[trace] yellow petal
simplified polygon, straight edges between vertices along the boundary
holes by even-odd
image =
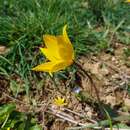
[[[54,62],[47,62],[39,65],[33,68],[32,70],[37,71],[50,72],[48,73],[55,72],[56,72],[64,69],[71,64],[70,62],[62,61],[58,61]]]
[[[58,61],[53,67],[53,71],[51,72],[56,72],[62,70],[63,70],[67,67],[73,63],[70,61]]]
[[[62,97],[61,102],[63,102],[64,104],[65,99],[63,98]]]
[[[54,54],[53,56],[53,52],[46,48],[40,48],[41,52],[45,55],[47,59],[51,61],[55,61],[58,60],[57,57],[56,58]]]
[[[63,60],[67,60],[65,61],[72,60],[74,59],[74,53],[73,48],[71,44],[66,43],[63,36],[57,36],[57,40],[59,49],[59,54],[62,59]]]
[[[72,58],[74,61],[74,52],[72,44],[68,36],[66,29],[67,29],[67,25],[66,24],[63,28],[63,33],[64,41],[67,43],[65,44],[69,44],[67,45],[71,47],[69,47],[72,54]]]
[[[57,101],[61,101],[61,97],[58,96],[57,99]]]
[[[50,53],[58,59],[60,59],[60,56],[57,50],[58,50],[58,45],[57,40],[55,36],[48,35],[44,35],[43,38],[44,41],[46,46]]]
[[[41,64],[33,68],[32,70],[37,71],[51,72],[52,72],[52,68],[56,65],[55,64],[54,62],[47,62],[42,64]]]
[[[63,35],[65,39],[66,44],[67,43],[71,43],[67,34],[66,28],[67,30],[67,26],[66,24],[63,28]]]

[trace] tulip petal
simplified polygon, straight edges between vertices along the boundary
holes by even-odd
[[[68,36],[66,29],[67,29],[67,25],[66,24],[63,28],[63,32],[64,42],[65,40],[66,44],[69,44],[71,50],[70,51],[72,54],[72,59],[74,59],[74,53],[72,44]]]
[[[70,62],[61,61],[58,61],[54,62],[47,62],[39,65],[33,68],[32,70],[37,71],[42,71],[51,73],[52,72],[57,72],[57,71],[65,69],[65,68],[71,64]]]
[[[38,71],[50,72],[55,64],[54,62],[47,62],[42,64],[41,64],[33,68],[33,69],[31,70]]]
[[[46,48],[40,48],[41,52],[45,55],[47,59],[51,61],[55,61],[58,60],[57,57],[56,58],[54,54],[53,56],[53,52]]]
[[[73,55],[74,51],[73,53],[73,48],[71,44],[66,43],[63,36],[57,36],[57,40],[59,49],[58,50],[59,54],[63,61],[64,60],[68,61],[69,59],[69,61],[73,59]]]
[[[66,61],[57,61],[55,65],[54,65],[52,70],[54,70],[51,72],[56,72],[62,70],[63,70],[71,64],[70,62]]]
[[[63,28],[63,35],[66,43],[70,43],[71,45],[71,43],[68,36],[66,29],[67,29],[67,25],[66,24]]]
[[[58,46],[57,39],[55,36],[48,35],[44,35],[43,38],[44,41],[46,46],[50,53],[51,51],[52,55],[53,55],[58,59],[60,59],[60,56],[57,50],[58,50]]]

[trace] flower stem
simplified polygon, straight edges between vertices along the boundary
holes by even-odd
[[[104,108],[103,104],[102,104],[100,99],[98,90],[91,76],[91,74],[90,74],[85,70],[84,70],[80,64],[81,63],[75,62],[74,63],[87,77],[88,77],[90,81],[93,88],[94,88],[95,92],[98,102],[98,104],[101,114],[104,115],[103,112],[104,114]]]

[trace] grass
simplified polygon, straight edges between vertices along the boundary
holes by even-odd
[[[43,34],[51,34],[56,35],[61,33],[62,28],[66,23],[68,26],[68,32],[71,40],[74,46],[77,58],[81,55],[86,55],[92,53],[96,54],[102,50],[108,50],[112,47],[111,44],[113,44],[113,39],[114,39],[128,45],[130,44],[130,37],[127,36],[130,31],[130,14],[129,16],[130,9],[130,5],[123,2],[124,1],[119,1],[116,3],[110,3],[110,0],[109,0],[102,6],[105,2],[104,0],[98,1],[100,0],[88,0],[88,5],[85,0],[29,0],[9,0],[11,1],[5,0],[4,1],[0,0],[0,45],[3,45],[9,48],[9,52],[5,54],[0,56],[0,77],[4,77],[10,82],[9,85],[12,92],[16,98],[20,92],[25,92],[29,96],[32,86],[37,89],[38,84],[41,88],[40,83],[41,79],[46,79],[48,75],[42,73],[37,74],[31,71],[31,68],[40,63],[44,58],[41,54],[38,48],[43,44],[42,38]],[[66,79],[65,75],[66,71],[59,75]],[[127,54],[127,50],[125,53]],[[73,69],[70,71],[74,71]]]

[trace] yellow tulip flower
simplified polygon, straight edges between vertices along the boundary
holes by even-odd
[[[43,39],[45,43],[45,48],[40,48],[41,51],[46,57],[49,61],[39,65],[33,68],[32,70],[37,71],[49,72],[51,74],[52,72],[56,72],[64,69],[72,64],[74,60],[74,52],[73,47],[69,38],[66,31],[67,26],[66,24],[63,28],[63,34],[58,36],[46,35],[43,36]]]

